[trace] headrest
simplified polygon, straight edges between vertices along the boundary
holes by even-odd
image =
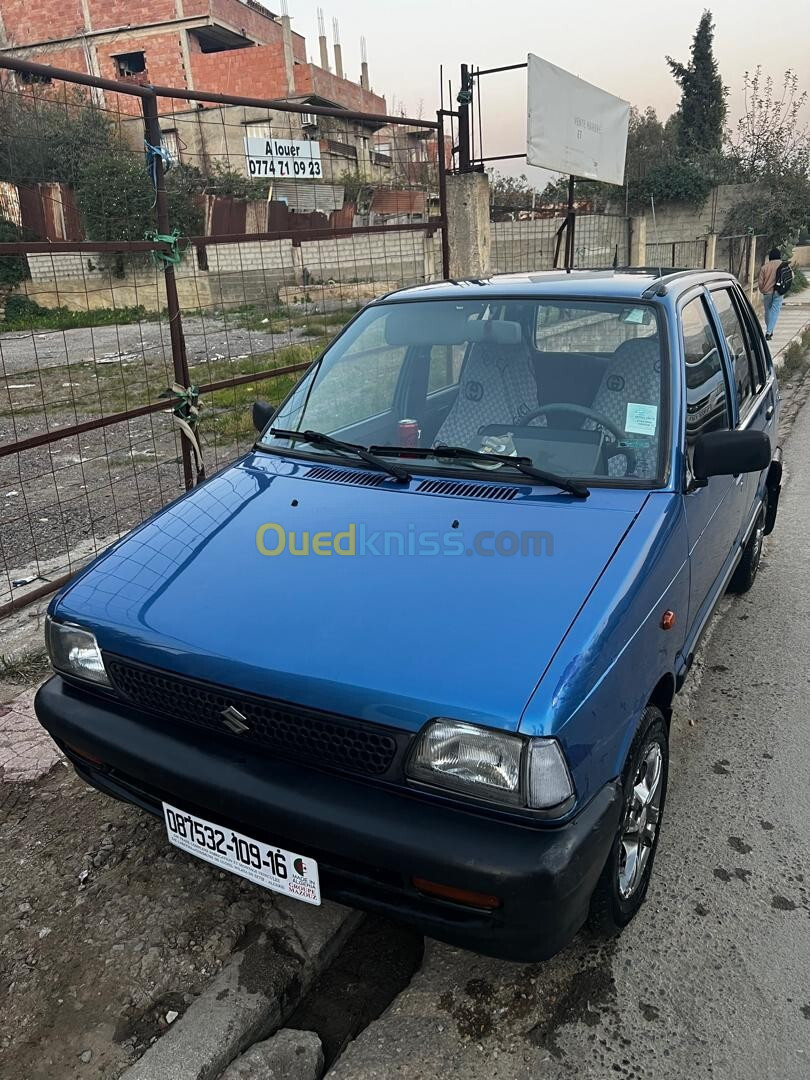
[[[420,304],[418,314],[409,302],[392,306],[385,320],[385,338],[387,344],[394,346],[460,345],[470,343],[491,342],[503,345],[517,345],[522,341],[521,327],[518,322],[472,318],[469,311],[446,304],[434,304],[429,317],[425,317],[425,305]]]

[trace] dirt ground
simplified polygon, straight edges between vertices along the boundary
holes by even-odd
[[[0,783],[0,996],[3,1018],[0,1034],[0,1080],[113,1080],[180,1014],[216,973],[265,905],[273,902],[264,891],[170,848],[160,822],[134,808],[109,799],[83,784],[65,764],[59,764],[38,783]]]

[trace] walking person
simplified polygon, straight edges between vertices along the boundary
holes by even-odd
[[[760,270],[758,280],[758,288],[763,298],[766,335],[766,340],[771,341],[785,295],[789,290],[793,280],[793,271],[789,264],[783,260],[781,251],[777,248],[772,248],[769,253],[768,258],[763,264]]]

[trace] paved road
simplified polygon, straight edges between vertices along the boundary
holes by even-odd
[[[768,542],[759,579],[747,597],[724,601],[687,692],[679,698],[673,729],[673,759],[666,817],[650,897],[638,918],[615,943],[599,947],[582,936],[566,952],[544,965],[524,967],[485,959],[430,943],[422,971],[384,1016],[349,1047],[330,1080],[440,1080],[452,1075],[471,1080],[560,1080],[615,1077],[690,1080],[805,1080],[810,1074],[810,685],[807,626],[810,621],[810,551],[806,530],[810,512],[810,408],[801,413],[785,451],[792,470],[775,533]]]

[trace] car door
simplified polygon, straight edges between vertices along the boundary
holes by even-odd
[[[764,431],[771,435],[774,424],[775,408],[773,382],[766,367],[765,354],[753,321],[753,314],[739,287],[732,283],[724,283],[711,288],[711,300],[721,327],[732,378],[733,395],[735,399],[735,423],[739,429]],[[744,540],[748,534],[758,511],[764,486],[764,473],[743,473],[735,478],[735,495],[740,505],[740,533],[738,539]]]
[[[711,431],[729,429],[733,423],[733,412],[724,357],[706,294],[702,291],[688,299],[679,310],[684,369],[683,373],[686,401],[685,429],[686,471],[684,487],[684,505],[687,524],[690,565],[690,627],[699,628],[722,584],[741,525],[743,507],[734,497],[734,479],[729,476],[714,476],[703,487],[695,484],[691,469],[695,441],[699,435]]]

